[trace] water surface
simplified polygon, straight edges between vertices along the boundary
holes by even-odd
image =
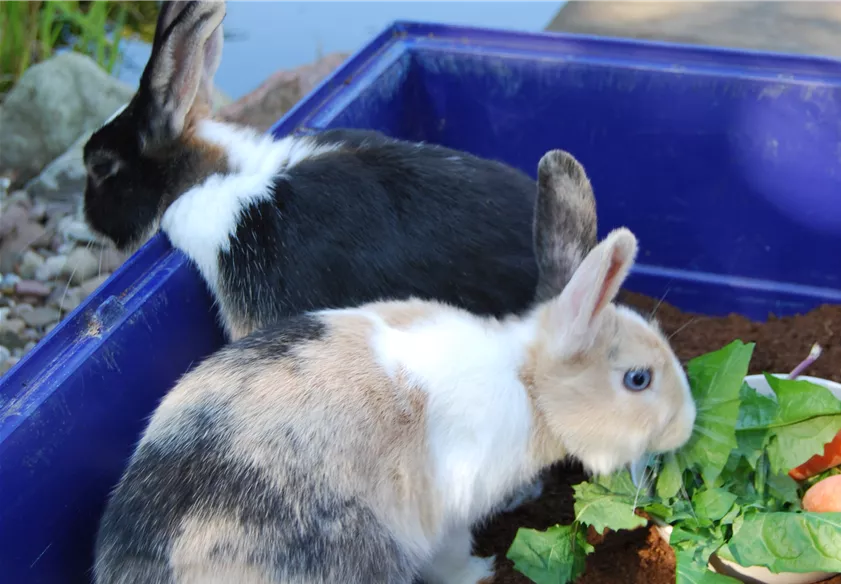
[[[333,52],[353,53],[395,20],[411,20],[536,32],[546,26],[564,2],[491,2],[485,1],[463,2],[331,2],[229,1],[225,23],[226,41],[222,60],[215,81],[223,92],[235,99],[251,91],[276,70],[293,68],[314,61],[322,54]],[[117,76],[130,84],[136,84],[150,53],[148,44],[126,43],[126,60]]]

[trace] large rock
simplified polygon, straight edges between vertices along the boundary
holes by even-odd
[[[218,111],[218,117],[225,120],[250,126],[265,132],[303,97],[347,59],[348,55],[343,53],[331,53],[310,64],[295,69],[276,72],[253,91]]]
[[[65,152],[86,132],[96,129],[120,107],[131,99],[135,89],[110,76],[90,58],[79,53],[65,52],[28,69],[6,97],[0,116],[0,174],[7,170],[16,171],[16,182],[26,182],[40,172],[46,165]]]
[[[657,1],[571,1],[564,5],[546,29],[550,31],[567,32],[718,46],[747,49],[835,56],[841,56],[841,2],[782,1],[778,2],[758,1],[714,2],[680,1],[665,2]]]
[[[51,162],[34,178],[27,183],[24,188],[34,197],[58,200],[80,201],[85,188],[87,174],[83,159],[84,147],[94,131],[87,131],[75,141],[67,151]]]

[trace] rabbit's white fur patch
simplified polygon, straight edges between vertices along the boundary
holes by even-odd
[[[468,524],[482,517],[523,480],[530,478],[536,469],[523,467],[529,460],[528,451],[533,419],[530,400],[518,373],[526,358],[526,349],[536,333],[536,322],[532,319],[505,324],[449,312],[404,330],[382,326],[372,340],[374,353],[379,364],[392,376],[400,372],[406,380],[427,393],[427,437],[437,491],[446,497],[441,506],[449,519]]]
[[[433,560],[429,562],[423,571],[423,579],[426,584],[455,584],[478,583],[494,575],[494,557],[482,558],[472,556],[472,533],[468,527],[461,527],[454,530],[442,539],[434,553]]]
[[[307,137],[286,136],[278,141],[268,134],[261,134],[252,129],[204,119],[197,127],[197,138],[222,148],[226,155],[229,168],[225,174],[215,173],[177,198],[163,215],[161,226],[173,245],[193,260],[215,295],[218,282],[218,253],[228,250],[242,212],[250,206],[271,199],[274,195],[274,183],[285,171],[302,161],[340,148],[342,144],[319,145]]]

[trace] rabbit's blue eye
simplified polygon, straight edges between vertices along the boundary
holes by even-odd
[[[648,388],[651,382],[652,374],[650,369],[633,369],[626,372],[623,381],[626,388],[632,391],[642,391]]]

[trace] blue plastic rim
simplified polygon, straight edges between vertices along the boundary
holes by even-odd
[[[530,34],[416,23],[395,23],[362,48],[271,129],[278,136],[337,127],[375,128],[393,136],[439,143],[508,162],[534,176],[540,155],[557,147],[573,153],[586,167],[598,200],[600,234],[625,224],[640,237],[639,263],[628,288],[668,300],[683,309],[715,315],[737,312],[754,319],[803,312],[825,302],[841,303],[841,64],[837,60],[559,34]],[[185,371],[224,342],[210,297],[193,266],[160,235],[152,239],[0,381],[0,579],[18,584],[90,582],[93,538],[104,504],[155,405]]]

